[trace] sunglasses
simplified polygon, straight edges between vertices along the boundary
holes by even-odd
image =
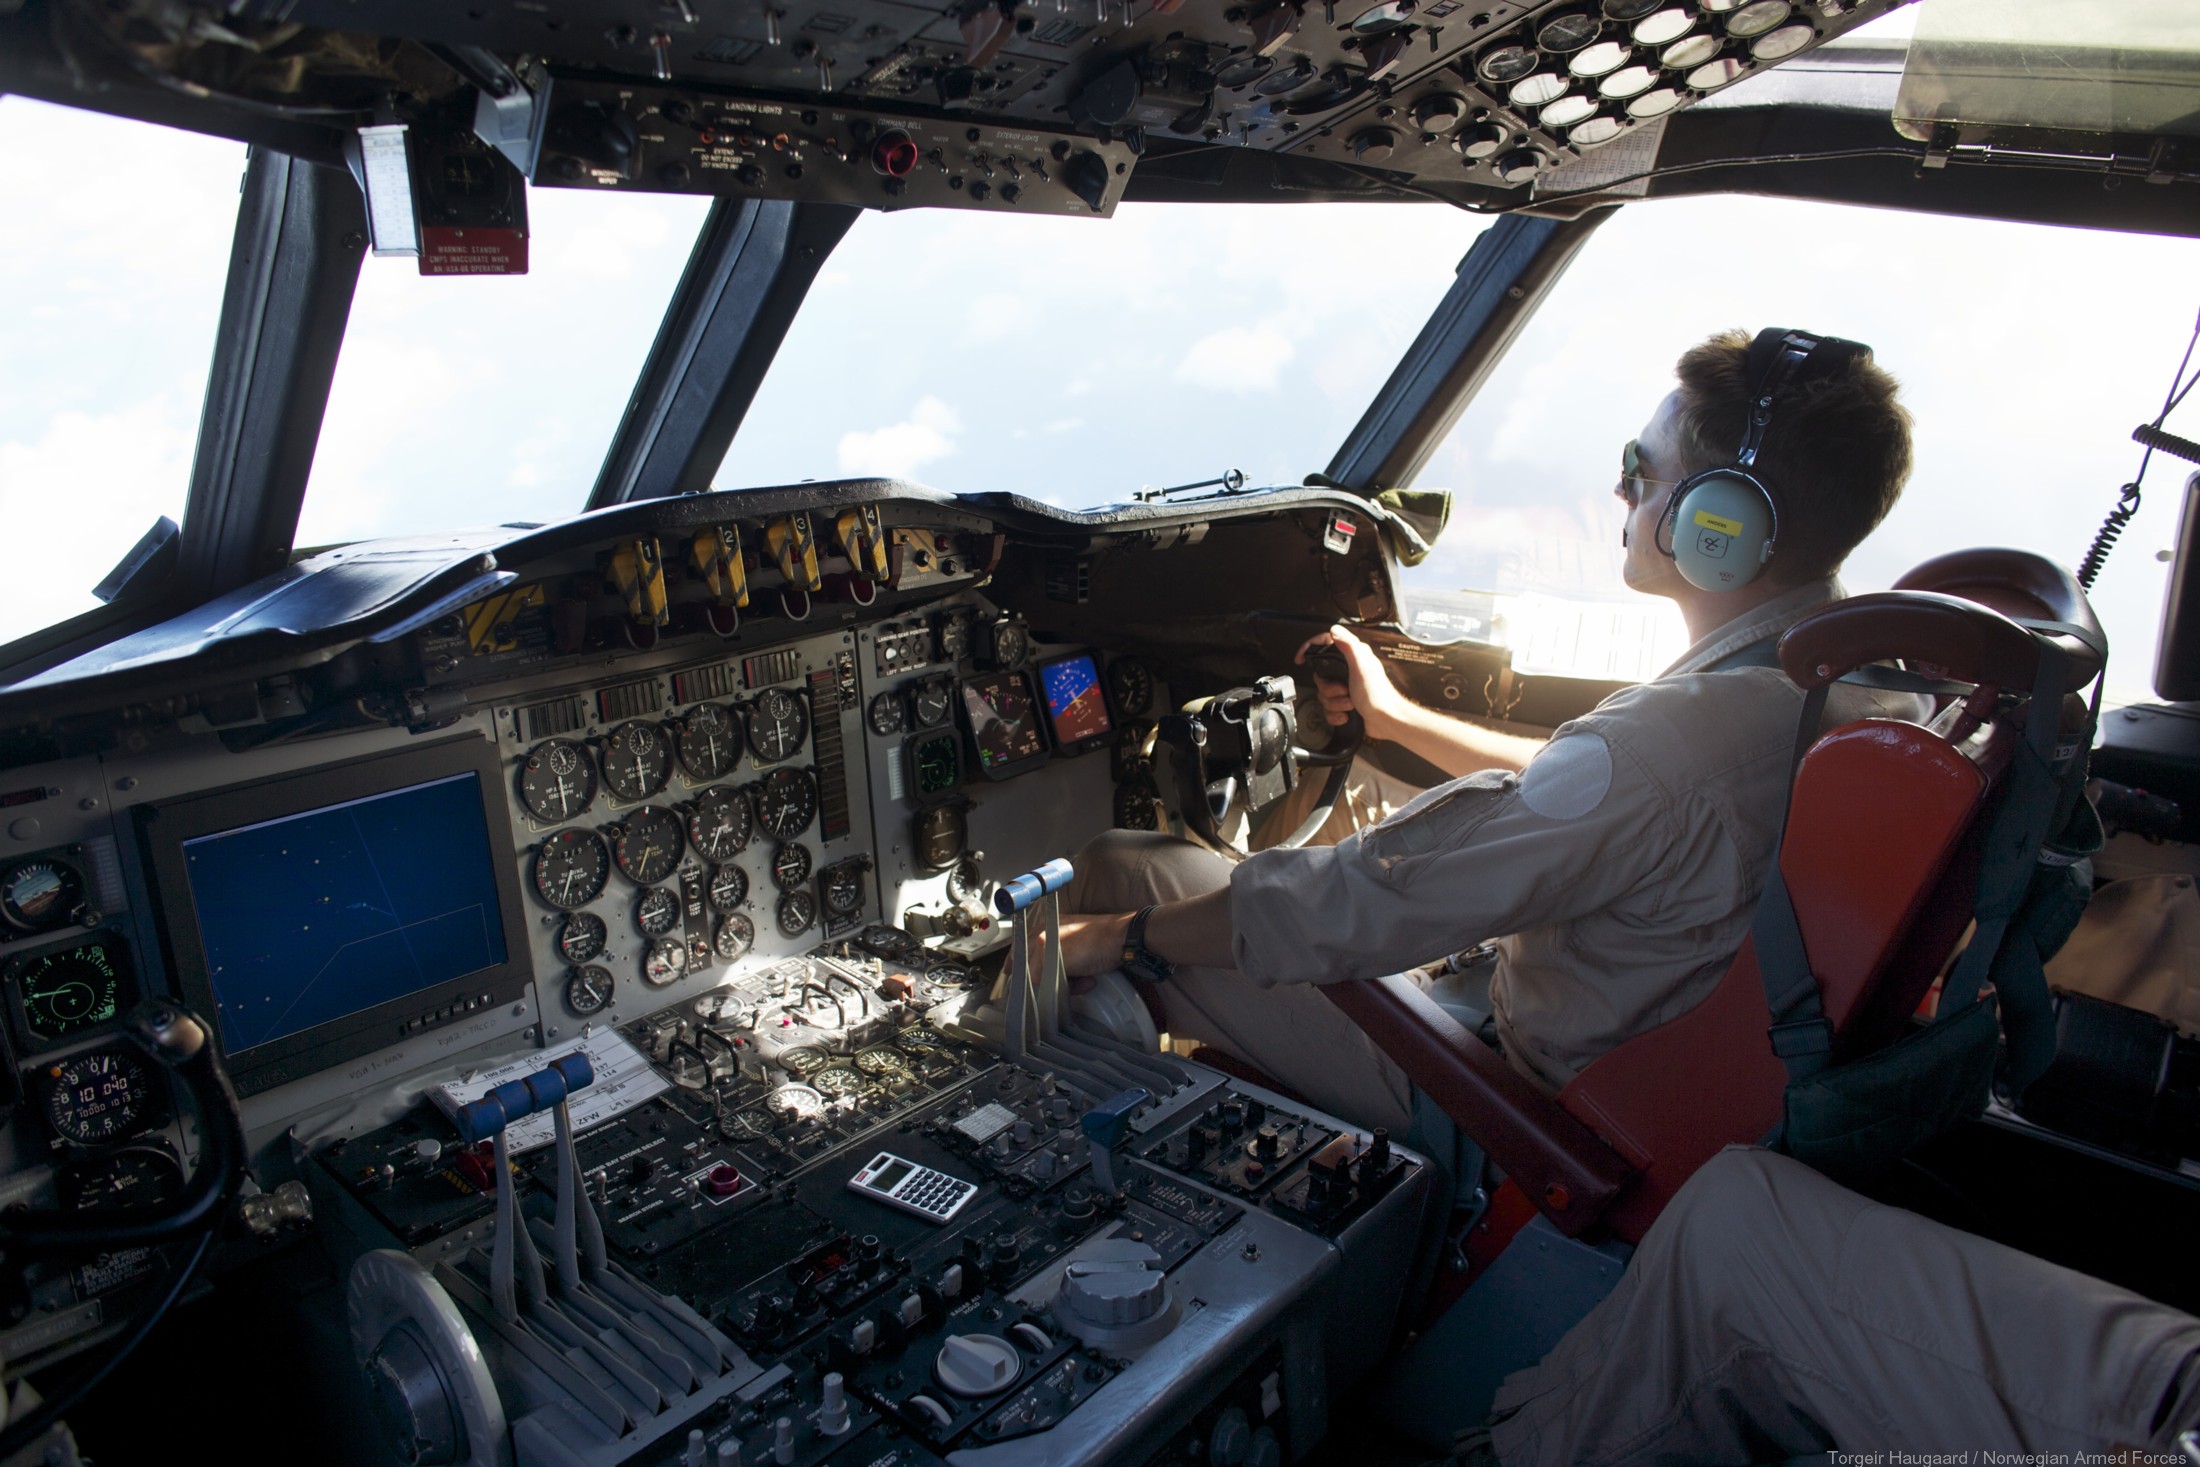
[[[1631,510],[1639,505],[1650,486],[1670,486],[1677,482],[1647,477],[1641,471],[1641,458],[1638,440],[1630,439],[1624,446],[1622,454],[1622,473],[1614,491],[1615,495]]]

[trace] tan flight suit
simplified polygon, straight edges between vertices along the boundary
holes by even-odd
[[[1645,1238],[1615,1291],[1569,1332],[1542,1362],[1507,1379],[1497,1394],[1492,1442],[1504,1467],[1766,1463],[1833,1448],[1860,1465],[1928,1461],[2171,1461],[2176,1434],[2200,1424],[2200,1320],[2073,1271],[1855,1195],[1787,1157],[1735,1147],[1714,1158],[1684,1186]],[[2103,1456],[2118,1443],[2163,1455]]]
[[[1416,1107],[1405,1075],[1310,984],[1404,972],[1494,936],[1499,953],[1491,991],[1498,1031],[1515,1066],[1554,1091],[1605,1050],[1693,1008],[1716,984],[1745,935],[1782,818],[1802,693],[1775,667],[1704,670],[1742,648],[1776,635],[1839,594],[1830,580],[1792,591],[1719,627],[1654,682],[1620,690],[1591,712],[1560,727],[1520,775],[1488,770],[1430,790],[1390,818],[1327,847],[1259,852],[1234,867],[1207,850],[1167,836],[1110,831],[1082,851],[1064,908],[1084,912],[1122,911],[1230,886],[1236,969],[1183,968],[1160,990],[1172,1033],[1237,1055],[1328,1111],[1402,1134]],[[1919,715],[1915,698],[1837,686],[1827,721]]]

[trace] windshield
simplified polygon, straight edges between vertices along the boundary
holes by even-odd
[[[92,591],[161,515],[181,521],[225,279],[245,150],[242,144],[11,98],[0,99],[0,517],[16,550],[0,583],[0,643],[97,607]]]
[[[720,488],[875,472],[958,490],[1011,490],[1070,507],[1124,500],[1144,486],[1174,486],[1241,469],[1254,484],[1295,484],[1328,463],[1442,295],[1483,220],[1430,204],[1124,205],[1110,221],[1003,217],[937,210],[863,215],[820,275],[718,475]]]
[[[370,258],[362,269],[297,534],[300,547],[505,522],[541,522],[581,511],[708,207],[706,199],[530,189],[530,273],[523,276],[422,277],[412,258]]]
[[[1669,604],[1626,591],[1619,579],[1621,508],[1612,495],[1621,452],[1673,384],[1672,363],[1685,348],[1722,327],[1798,326],[1866,341],[1899,381],[1914,421],[1914,473],[1891,517],[1850,557],[1843,578],[1851,592],[1886,588],[1906,569],[1942,551],[1981,545],[2015,545],[2075,567],[2141,456],[2130,430],[2154,418],[2192,327],[2192,241],[1728,196],[1630,205],[1596,231],[1419,479],[1457,493],[1452,523],[1429,561],[1406,574],[1408,588],[1455,608],[1463,588],[1483,593],[1519,663],[1533,669],[1625,678],[1650,677],[1686,647],[1686,633]],[[2166,568],[2156,557],[2174,543],[2183,472],[2158,454],[2148,474],[2145,503],[2091,594],[2112,641],[2110,697],[2148,700]],[[1743,242],[1749,265],[1707,267],[1706,241]]]

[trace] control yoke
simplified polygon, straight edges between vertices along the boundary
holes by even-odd
[[[1301,846],[1327,821],[1348,777],[1350,763],[1364,736],[1364,726],[1355,712],[1328,749],[1317,752],[1299,746],[1296,706],[1297,683],[1290,675],[1275,675],[1191,704],[1159,721],[1159,740],[1172,750],[1178,807],[1187,825],[1204,843],[1221,848],[1232,844],[1222,826],[1240,808],[1249,816],[1272,805],[1298,786],[1302,767],[1328,768],[1330,772],[1312,812],[1290,837],[1274,845],[1286,848]],[[1342,655],[1320,646],[1306,653],[1308,668],[1328,681],[1346,681]]]

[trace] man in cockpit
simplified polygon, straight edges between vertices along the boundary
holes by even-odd
[[[1622,690],[1539,745],[1426,711],[1399,696],[1368,649],[1340,627],[1330,635],[1348,662],[1350,684],[1322,688],[1332,720],[1358,709],[1371,737],[1396,741],[1457,778],[1333,845],[1260,852],[1235,865],[1185,840],[1117,830],[1082,851],[1063,926],[1065,959],[1073,976],[1121,968],[1154,984],[1171,1035],[1219,1048],[1339,1116],[1444,1149],[1450,1127],[1389,1058],[1311,985],[1408,971],[1490,938],[1498,949],[1491,991],[1495,1032],[1510,1063],[1554,1092],[1603,1052],[1688,1010],[1711,991],[1743,941],[1781,826],[1802,695],[1769,654],[1780,633],[1842,593],[1834,578],[1846,556],[1889,512],[1911,467],[1909,421],[1893,379],[1857,344],[1779,330],[1715,335],[1679,358],[1676,385],[1621,457],[1626,583],[1679,605],[1694,645],[1657,680]],[[1913,698],[1836,686],[1828,720],[1917,716]]]

